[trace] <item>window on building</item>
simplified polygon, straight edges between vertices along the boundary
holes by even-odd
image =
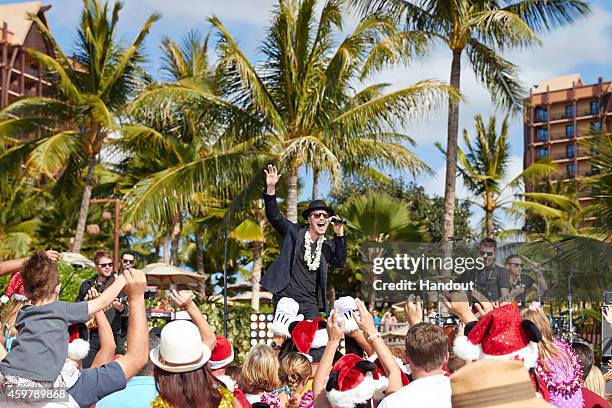
[[[600,104],[599,100],[595,100],[590,102],[590,113],[591,115],[595,115],[599,114],[600,108]]]
[[[567,158],[574,158],[575,156],[575,145],[571,144],[573,145],[567,145],[566,148],[566,154]]]
[[[566,137],[569,138],[573,138],[574,136],[574,125],[572,124],[570,124],[565,126],[566,133]]]
[[[576,173],[576,167],[575,163],[568,163],[566,167],[568,177],[574,177]]]
[[[541,107],[537,107],[535,112],[536,116],[536,121],[539,122],[543,122],[548,120],[548,113],[547,108]]]
[[[537,129],[537,141],[542,142],[547,141],[548,139],[548,129],[543,127],[541,127]]]
[[[564,117],[567,118],[572,118],[573,116],[573,105],[567,105],[565,106],[565,110]]]
[[[537,158],[540,159],[547,158],[548,156],[548,148],[538,148],[537,151]]]

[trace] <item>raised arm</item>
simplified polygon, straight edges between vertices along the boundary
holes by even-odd
[[[121,276],[116,277],[110,287],[106,288],[102,294],[98,298],[88,301],[88,314],[92,315],[108,306],[116,299],[118,295],[126,284],[126,279],[123,275],[119,275]]]
[[[325,386],[333,365],[333,359],[342,339],[344,331],[344,321],[340,326],[336,320],[336,313],[332,313],[327,322],[327,331],[329,340],[320,361],[313,380],[313,392],[315,401],[319,395],[324,394]]]
[[[126,354],[118,358],[116,361],[120,365],[127,380],[139,373],[148,361],[148,332],[145,308],[144,295],[146,284],[146,278],[144,272],[133,269],[123,271],[124,279],[127,283],[125,290],[128,296],[128,326],[127,349]]]
[[[272,165],[268,165],[267,169],[263,170],[266,176],[266,189],[263,195],[266,217],[268,221],[276,231],[277,230],[283,237],[287,232],[293,223],[283,217],[278,207],[276,200],[276,190],[275,188],[280,178],[280,173],[279,175],[276,167]]]
[[[372,345],[388,378],[388,385],[384,392],[387,395],[396,391],[402,387],[401,370],[392,353],[383,341],[381,336],[375,327],[372,316],[367,309],[364,304],[360,299],[356,299],[356,303],[359,311],[359,317],[355,319],[361,330],[363,330],[367,339]]]
[[[97,352],[91,365],[92,368],[98,367],[108,363],[112,362],[115,354],[116,345],[112,329],[104,312],[102,310],[95,313],[96,324],[97,325],[100,343],[100,350]]]
[[[214,332],[200,311],[192,300],[193,296],[191,291],[185,291],[177,292],[176,290],[172,290],[170,297],[173,303],[180,308],[187,311],[192,321],[199,330],[203,343],[207,345],[212,352],[216,343],[216,337]]]

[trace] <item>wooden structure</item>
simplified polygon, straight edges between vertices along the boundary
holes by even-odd
[[[30,1],[32,2],[0,4],[0,108],[3,108],[18,98],[30,96],[42,96],[47,88],[52,84],[44,79],[44,69],[27,51],[28,47],[48,54],[52,54],[52,46],[47,43],[34,22],[29,18],[30,14],[37,15],[46,26],[47,22],[44,13],[52,6],[43,6],[41,1]]]

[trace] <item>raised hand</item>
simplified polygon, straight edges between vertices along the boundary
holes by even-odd
[[[145,274],[142,270],[138,270],[131,268],[124,270],[123,275],[125,279],[126,283],[125,290],[129,298],[144,297],[145,290],[146,286],[146,278]]]
[[[369,337],[377,333],[376,327],[375,327],[372,314],[368,311],[363,302],[359,299],[355,299],[359,313],[360,314],[354,316],[356,322],[360,329],[365,333],[366,337]]]
[[[44,252],[52,261],[57,263],[59,261],[61,256],[60,253],[54,250],[48,250]]]
[[[281,176],[278,172],[277,168],[271,164],[268,164],[267,169],[263,169],[266,176],[266,185],[267,189],[266,193],[269,195],[275,194],[275,187],[279,180]]]
[[[405,307],[406,318],[410,326],[411,327],[417,324],[422,322],[422,303],[420,300],[420,298],[414,299],[414,295],[411,295],[407,301]]]
[[[339,325],[336,317],[337,313],[334,309],[334,313],[331,314],[327,321],[327,328],[326,328],[329,340],[329,342],[337,342],[339,343],[342,338],[344,334],[344,326],[345,322],[344,321]]]
[[[608,324],[612,327],[612,306],[607,306],[602,313],[603,318],[605,319]]]
[[[185,310],[189,308],[193,303],[192,298],[193,300],[193,293],[190,291],[182,291],[178,292],[178,291],[173,289],[170,294],[170,298],[173,304],[177,307]]]

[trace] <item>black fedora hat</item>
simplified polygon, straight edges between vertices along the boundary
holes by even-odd
[[[322,200],[313,200],[309,205],[307,209],[305,209],[302,213],[303,219],[307,220],[309,216],[313,211],[320,210],[324,210],[327,212],[330,217],[334,215],[335,214],[331,207],[327,206],[327,204]]]

